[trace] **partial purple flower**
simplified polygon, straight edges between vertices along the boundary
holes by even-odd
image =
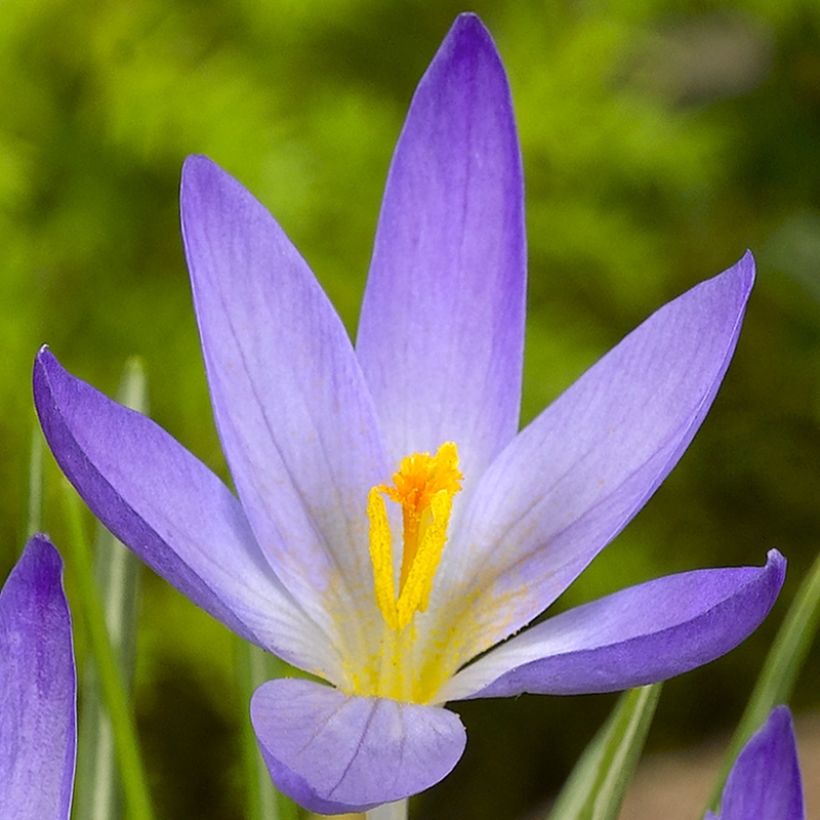
[[[752,736],[741,751],[730,773],[722,796],[721,809],[718,815],[708,812],[704,820],[804,820],[805,816],[801,778],[791,714],[787,706],[779,706],[774,709],[761,729]]]
[[[0,817],[18,820],[68,820],[71,806],[77,736],[76,723],[76,681],[70,615],[62,585],[62,562],[57,551],[44,535],[36,535],[28,543],[23,554],[0,591]]]
[[[613,691],[668,678],[716,658],[742,641],[766,616],[782,585],[786,561],[774,550],[764,567],[700,570],[644,583],[543,622],[491,650],[545,610],[636,514],[680,458],[707,412],[733,353],[754,274],[751,255],[660,309],[603,358],[524,430],[517,434],[524,330],[525,244],[521,164],[506,75],[489,34],[475,15],[459,17],[418,87],[391,166],[355,348],[305,262],[272,217],[241,185],[204,157],[189,157],[182,175],[182,228],[216,422],[237,495],[152,421],[116,404],[64,370],[45,347],[34,365],[35,398],[43,428],[60,466],[99,518],[155,570],[237,633],[333,685],[290,679],[267,682],[253,696],[250,716],[276,785],[310,809],[326,813],[363,810],[412,795],[444,778],[463,753],[465,729],[445,702],[482,696]]]

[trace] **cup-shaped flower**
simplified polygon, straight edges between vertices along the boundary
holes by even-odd
[[[0,592],[0,771],[0,817],[18,820],[67,820],[70,814],[76,753],[76,680],[70,615],[62,584],[62,562],[57,551],[44,535],[31,538]]]
[[[60,466],[99,518],[173,585],[241,635],[333,685],[290,679],[267,682],[254,694],[250,712],[263,754],[278,786],[310,809],[326,813],[360,810],[404,798],[441,780],[457,762],[465,743],[464,728],[444,702],[481,696],[612,691],[660,680],[707,662],[734,647],[764,619],[782,584],[786,562],[773,550],[765,567],[693,571],[643,584],[546,621],[488,652],[547,608],[644,504],[687,448],[715,395],[736,343],[754,272],[751,255],[662,308],[613,349],[523,431],[517,434],[524,330],[525,245],[521,164],[506,75],[489,35],[475,15],[457,20],[416,91],[389,173],[355,348],[307,265],[267,211],[233,179],[204,157],[191,157],[184,166],[181,198],[183,235],[215,417],[238,496],[153,422],[114,403],[64,370],[45,347],[35,364],[35,398],[43,428]]]
[[[720,814],[707,813],[705,820],[804,820],[805,816],[800,769],[790,710],[785,705],[774,709],[761,729],[752,736],[741,751],[729,775],[723,791]]]

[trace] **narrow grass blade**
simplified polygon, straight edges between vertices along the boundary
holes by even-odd
[[[750,736],[764,723],[773,707],[788,702],[794,685],[820,625],[820,554],[798,590],[773,643],[737,728],[728,748],[716,783],[710,799],[710,805],[716,807],[719,802],[725,780],[740,750]]]
[[[661,691],[661,683],[624,691],[607,721],[592,740],[576,765],[550,813],[550,820],[615,820],[618,815],[627,785],[639,760]]]
[[[132,820],[152,820],[153,814],[148,794],[143,766],[139,753],[133,715],[117,657],[108,636],[103,605],[96,585],[91,553],[84,530],[83,513],[80,500],[69,483],[63,480],[63,494],[69,536],[67,540],[68,566],[74,577],[77,593],[75,603],[79,604],[79,614],[85,626],[89,645],[97,671],[101,690],[113,728],[114,747],[119,767],[127,813]]]
[[[122,788],[116,763],[113,729],[101,691],[99,677],[94,664],[88,664],[84,672],[81,699],[82,723],[80,727],[77,777],[75,791],[75,816],[84,820],[119,820],[123,815]],[[123,685],[130,697],[133,676],[140,569],[139,560],[103,527],[98,524],[96,536],[94,569],[105,617],[108,635],[118,663]],[[148,410],[147,388],[144,369],[139,359],[131,359],[126,364],[117,398],[123,404],[144,413]]]
[[[292,670],[288,665],[274,656],[237,637],[235,641],[235,662],[237,685],[241,707],[242,746],[243,768],[246,797],[246,820],[296,820],[299,815],[298,807],[288,798],[276,790],[258,748],[249,715],[249,703],[254,690],[265,681],[284,676]]]
[[[38,425],[33,429],[30,449],[29,464],[29,482],[27,504],[26,531],[26,539],[42,529],[43,491],[43,437]]]

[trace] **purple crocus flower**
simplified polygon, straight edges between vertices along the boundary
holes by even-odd
[[[62,585],[62,562],[57,551],[44,535],[36,535],[29,541],[23,554],[0,592],[0,817],[18,820],[68,820],[71,806],[77,736],[76,725],[76,680],[70,615]]]
[[[773,550],[765,567],[701,570],[647,582],[545,621],[491,650],[542,613],[643,506],[680,457],[709,409],[734,349],[754,274],[751,255],[660,309],[593,367],[524,430],[518,433],[525,304],[525,244],[521,163],[507,79],[491,38],[477,17],[463,14],[452,28],[416,91],[390,170],[355,349],[308,267],[273,218],[241,185],[204,157],[190,157],[184,166],[181,198],[183,235],[216,421],[238,499],[210,470],[149,419],[118,405],[64,370],[45,347],[37,356],[34,379],[36,403],[45,434],[63,470],[98,517],[145,561],[201,607],[249,640],[333,685],[287,678],[264,683],[252,698],[251,718],[274,782],[304,806],[323,813],[364,810],[414,794],[443,779],[463,753],[466,732],[447,701],[489,696],[607,692],[661,680],[708,662],[740,643],[768,613],[784,580],[785,560]]]
[[[705,820],[804,820],[805,816],[800,771],[791,715],[787,706],[780,706],[775,708],[762,728],[752,736],[741,751],[730,773],[723,793],[719,816],[708,811]]]

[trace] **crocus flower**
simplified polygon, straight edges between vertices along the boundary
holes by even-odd
[[[723,792],[719,816],[708,811],[705,820],[804,820],[805,816],[800,771],[790,710],[785,705],[774,709],[761,729],[752,736],[741,751],[729,775]]]
[[[785,560],[773,550],[766,566],[694,571],[642,584],[545,621],[487,653],[546,609],[640,509],[682,455],[708,410],[732,355],[754,274],[751,256],[665,306],[621,342],[524,430],[517,434],[524,330],[525,246],[521,164],[506,76],[489,34],[474,15],[457,19],[417,90],[390,169],[355,348],[307,265],[267,211],[233,179],[204,157],[188,158],[181,183],[182,230],[216,422],[238,496],[153,422],[118,405],[64,370],[45,347],[38,355],[34,375],[36,403],[45,434],[63,470],[98,517],[163,577],[239,634],[329,683],[284,678],[263,684],[252,698],[251,715],[262,753],[278,788],[322,814],[366,809],[414,794],[444,778],[463,753],[466,732],[446,701],[527,692],[561,694],[614,691],[668,678],[722,655],[746,637],[769,612],[784,578]]]
[[[76,681],[70,615],[62,585],[62,562],[57,551],[44,535],[36,535],[29,541],[23,554],[0,592],[0,817],[16,820],[68,820],[71,806],[77,736],[76,725]]]

